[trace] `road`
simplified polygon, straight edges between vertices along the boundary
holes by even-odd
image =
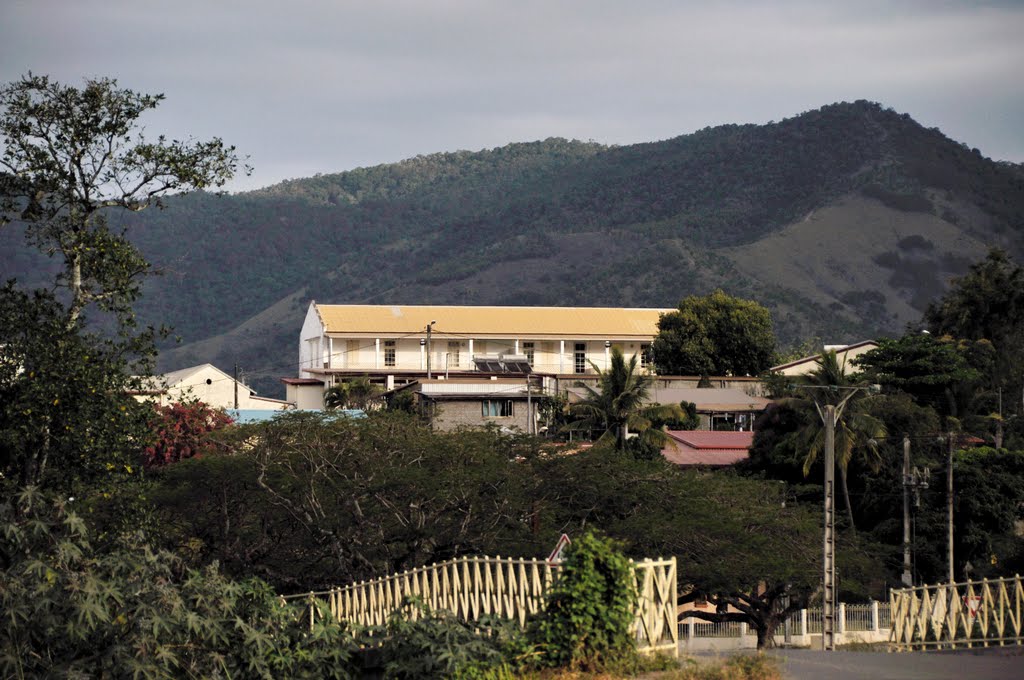
[[[932,652],[896,653],[837,651],[828,653],[809,650],[773,650],[769,653],[782,658],[782,675],[789,680],[1003,680],[1024,679],[1024,647],[1006,647],[948,652]]]

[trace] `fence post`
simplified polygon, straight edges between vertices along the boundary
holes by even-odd
[[[801,632],[801,636],[808,637],[808,610],[804,608],[800,610]]]
[[[687,640],[688,646],[692,643],[695,636],[695,628],[696,622],[694,618],[690,617],[687,623]]]
[[[838,613],[837,617],[838,621],[838,628],[837,633],[846,633],[846,610],[845,603],[839,603],[838,608]]]
[[[871,627],[872,631],[878,632],[880,629],[879,602],[872,599],[871,602]]]

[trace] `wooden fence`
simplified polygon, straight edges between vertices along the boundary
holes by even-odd
[[[1024,606],[1024,587],[1018,574],[1014,578],[974,581],[952,584],[927,586],[898,590],[891,593],[892,626],[889,640],[898,651],[983,646],[1024,645],[1024,630],[1022,626],[1022,610]]]
[[[514,620],[524,627],[527,619],[544,608],[544,596],[557,576],[558,568],[542,560],[493,557],[463,557],[385,577],[324,591],[286,596],[282,599],[320,599],[325,601],[335,619],[363,626],[382,626],[391,614],[402,607],[409,595],[417,598],[432,610],[447,610],[462,620],[475,621],[488,615]],[[638,600],[634,629],[639,649],[644,652],[662,651],[674,656],[678,654],[678,635],[676,623],[676,560],[671,559],[634,562]],[[315,609],[311,606],[308,611],[312,623]]]

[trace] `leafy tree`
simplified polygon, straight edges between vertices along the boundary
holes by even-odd
[[[0,289],[0,478],[20,486],[41,485],[60,489],[69,494],[81,494],[83,484],[117,484],[138,469],[138,451],[150,436],[148,421],[151,410],[127,394],[142,385],[128,373],[135,351],[145,352],[149,345],[145,337],[123,342],[110,340],[66,324],[63,306],[48,292],[24,293],[10,283]]]
[[[956,280],[946,295],[927,309],[924,317],[930,331],[936,335],[945,335],[968,340],[989,340],[1000,354],[1007,355],[1024,349],[1024,269],[1014,263],[1005,251],[995,248],[990,251],[984,260],[971,266],[968,274]],[[1014,379],[1019,381],[1022,367],[1017,363]]]
[[[102,310],[115,313],[124,323],[132,317],[131,305],[139,295],[139,278],[151,268],[127,237],[110,229],[105,215],[111,208],[137,212],[151,205],[161,205],[163,195],[221,186],[234,175],[238,161],[234,148],[217,139],[206,142],[168,140],[163,136],[146,140],[138,119],[161,102],[164,95],[147,95],[119,88],[115,79],[89,79],[81,89],[51,81],[47,76],[28,75],[0,89],[0,225],[14,219],[26,223],[28,240],[48,255],[60,254],[64,266],[57,282],[69,291],[66,322],[73,326],[87,305],[95,302]]]
[[[434,433],[420,420],[403,413],[380,411],[358,420],[331,414],[287,413],[268,423],[230,428],[241,450],[231,455],[209,455],[160,469],[159,488],[152,493],[167,531],[163,540],[169,545],[195,546],[201,559],[220,559],[238,573],[256,573],[279,587],[295,589],[335,585],[386,574],[465,554],[532,554],[526,467],[509,461],[534,456],[537,439],[505,437],[493,431]]]
[[[162,406],[156,406],[153,422],[156,440],[143,450],[143,462],[150,467],[168,464],[215,451],[219,448],[209,435],[232,423],[233,419],[221,409],[214,409],[199,400],[188,402],[177,402]]]
[[[221,576],[215,564],[202,570],[182,570],[175,555],[151,549],[139,535],[124,538],[118,549],[102,552],[93,549],[85,522],[65,504],[29,488],[7,498],[0,508],[0,604],[5,615],[0,620],[0,673],[5,677],[248,677],[347,678],[355,675],[351,658],[357,645],[350,634],[323,610],[311,629],[299,606],[283,606],[274,591],[258,580],[232,581]]]
[[[0,389],[5,392],[0,409],[0,445],[4,475],[25,484],[59,484],[63,487],[128,472],[147,440],[142,408],[127,395],[141,386],[137,377],[149,374],[154,350],[152,330],[138,331],[131,309],[149,266],[123,232],[111,230],[106,217],[113,210],[133,212],[161,203],[163,195],[222,185],[236,170],[237,156],[218,139],[203,143],[145,139],[138,118],[161,101],[163,95],[145,95],[118,88],[115,80],[88,80],[80,90],[31,74],[0,88],[0,226],[14,221],[25,225],[28,242],[62,262],[54,285],[63,293],[22,293],[10,282],[0,294],[0,346],[4,346]],[[116,331],[102,337],[87,328],[104,328]],[[87,309],[97,313],[91,325],[83,322]]]
[[[963,416],[964,406],[970,403],[977,389],[982,373],[976,366],[990,364],[992,348],[988,341],[968,342],[925,334],[909,333],[897,339],[881,339],[878,347],[856,358],[854,362],[862,371],[862,379],[910,394],[918,403],[933,408],[944,418],[959,418]]]
[[[688,296],[679,303],[678,310],[663,315],[658,324],[659,332],[651,346],[658,374],[683,375],[757,375],[771,366],[774,356],[775,340],[769,311],[755,302],[734,297],[718,290],[708,296]]]

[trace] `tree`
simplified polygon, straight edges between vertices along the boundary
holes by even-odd
[[[677,310],[662,316],[658,324],[659,331],[652,345],[655,366],[659,374],[682,375],[756,375],[771,367],[774,355],[775,340],[769,311],[755,302],[734,297],[719,290],[707,296],[688,296],[681,301]]]
[[[1005,396],[1005,404],[1024,417],[1024,401],[1020,397],[1024,391],[1024,324],[1024,269],[1012,261],[1004,250],[992,249],[984,260],[973,265],[966,275],[956,280],[943,298],[929,306],[923,318],[933,335],[951,338],[974,347],[984,344],[990,345],[993,351],[986,362],[969,361],[981,374],[975,386],[991,393],[987,399],[988,413],[993,413],[997,419],[1002,419],[1000,392]]]
[[[992,362],[992,345],[985,340],[974,342],[955,340],[949,337],[937,337],[929,334],[909,333],[897,339],[881,339],[876,348],[856,358],[853,363],[859,367],[865,380],[904,392],[912,396],[919,404],[933,408],[945,419],[962,417],[965,406],[971,402],[983,373],[976,365],[986,366]]]
[[[219,450],[216,444],[209,435],[232,423],[233,419],[221,409],[215,409],[200,401],[178,402],[162,406],[156,406],[153,421],[156,440],[143,450],[143,460],[148,467],[164,465]]]
[[[59,254],[64,264],[57,283],[70,292],[65,322],[73,326],[87,306],[93,303],[125,322],[131,318],[131,305],[140,292],[140,278],[151,268],[124,233],[111,230],[106,217],[111,208],[137,212],[153,205],[160,206],[164,196],[224,185],[235,173],[239,161],[233,147],[225,146],[219,138],[204,142],[169,140],[162,135],[150,141],[144,135],[138,118],[161,103],[163,95],[147,95],[119,88],[115,79],[88,79],[80,90],[31,74],[0,89],[0,225],[15,220],[26,223],[28,241],[49,255]]]
[[[0,379],[0,453],[4,476],[28,484],[60,484],[63,489],[78,482],[95,481],[107,474],[123,475],[138,466],[138,452],[148,443],[144,409],[128,395],[142,386],[139,376],[148,376],[155,351],[153,330],[138,331],[131,309],[149,265],[122,231],[111,230],[107,217],[113,210],[134,211],[161,204],[163,196],[221,185],[234,174],[238,161],[233,148],[216,139],[207,142],[147,140],[141,132],[140,115],[158,105],[163,95],[146,95],[119,88],[113,79],[87,80],[81,90],[30,74],[0,89],[0,226],[14,221],[25,225],[27,240],[48,255],[58,255],[63,262],[54,284],[61,294],[39,291],[28,295],[9,283],[0,294],[0,344],[3,354]],[[106,318],[83,320],[88,310]]]
[[[381,389],[376,385],[370,382],[369,378],[364,376],[350,381],[334,385],[325,392],[324,401],[325,406],[329,409],[347,408],[352,409],[366,409],[381,393]]]
[[[243,677],[348,678],[357,675],[353,658],[358,642],[324,610],[311,627],[301,605],[283,605],[274,591],[255,578],[236,582],[225,578],[214,564],[201,570],[182,569],[176,555],[151,549],[140,535],[126,536],[114,550],[97,551],[90,542],[90,533],[83,520],[62,501],[57,501],[30,487],[0,503],[0,606],[4,613],[0,625],[0,676],[12,678],[39,677]]]
[[[584,400],[571,405],[571,413],[576,419],[569,424],[570,429],[581,430],[602,431],[602,438],[614,437],[616,449],[623,450],[631,425],[638,430],[647,430],[650,426],[650,420],[644,416],[645,404],[652,379],[638,370],[638,360],[634,354],[627,363],[620,347],[611,347],[610,364],[606,371],[591,362],[598,375],[598,389],[585,385],[588,395]],[[659,417],[682,416],[678,406],[672,414],[663,413],[664,409],[655,404]]]
[[[81,495],[82,487],[105,480],[113,485],[138,472],[140,448],[148,441],[150,408],[132,398],[128,392],[141,386],[129,373],[134,355],[146,358],[147,338],[119,342],[94,335],[77,326],[67,327],[63,306],[47,291],[24,293],[10,283],[0,289],[0,479],[20,486],[37,485],[59,489],[71,495]]]

